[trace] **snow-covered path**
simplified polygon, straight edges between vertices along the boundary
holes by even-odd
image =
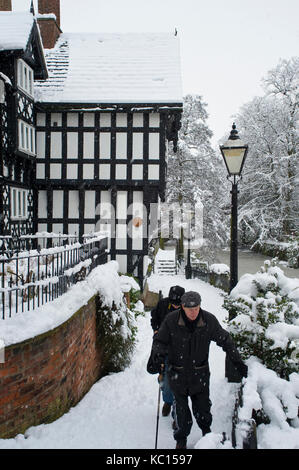
[[[150,311],[144,316],[138,316],[138,341],[131,365],[123,372],[106,376],[95,384],[79,404],[54,423],[30,428],[25,435],[19,435],[14,439],[0,440],[0,449],[154,449],[155,441],[158,389],[157,376],[146,373],[146,366],[152,342],[152,332],[150,324]],[[224,376],[224,365],[225,355],[221,348],[212,343],[210,355],[212,412],[213,416],[212,433],[201,439],[201,432],[194,421],[187,448],[231,448],[231,444],[228,440],[223,447],[220,443],[221,432],[225,431],[230,438],[231,430],[231,415],[234,403],[235,384],[228,384]],[[182,276],[152,278],[152,286],[162,291],[164,296],[167,296],[170,286],[177,284],[182,285],[187,290],[195,290],[201,293],[203,308],[215,314],[222,324],[227,313],[222,307],[223,299],[219,290],[199,280],[187,280]],[[158,449],[173,449],[176,445],[172,435],[172,417],[165,418],[160,415]]]

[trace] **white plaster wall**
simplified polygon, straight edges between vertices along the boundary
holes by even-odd
[[[54,164],[50,164],[50,179],[61,179],[61,173],[62,167],[61,169],[61,164],[56,164],[56,163]]]
[[[67,171],[66,178],[69,179],[78,179],[78,165],[76,164],[68,164],[67,167]]]
[[[143,165],[132,165],[132,179],[135,180],[143,180]]]
[[[61,190],[54,190],[53,193],[53,209],[52,207],[53,213],[53,218],[63,219],[63,191]]]
[[[36,135],[36,146],[37,158],[45,158],[45,132],[37,132]]]
[[[83,167],[83,179],[94,179],[94,165],[92,164],[84,164]]]
[[[159,170],[159,165],[149,165],[148,170],[148,179],[151,180],[159,180],[159,175],[160,177]]]
[[[100,127],[111,127],[111,113],[100,113]]]
[[[39,191],[38,194],[38,218],[47,218],[47,192],[45,191]]]
[[[100,137],[99,141],[100,145],[100,150],[99,152],[100,158],[106,159],[110,159],[111,157],[111,135],[108,131],[107,133],[100,133]]]
[[[116,249],[127,249],[127,225],[125,224],[117,224],[116,227]]]
[[[116,218],[119,219],[127,219],[127,191],[117,191],[116,204]]]
[[[51,136],[50,153],[51,158],[61,158],[62,156],[62,133],[60,132],[51,132]]]
[[[78,127],[78,113],[67,113],[67,126],[70,127]]]
[[[127,159],[127,133],[117,132],[116,135],[116,158],[121,159]]]
[[[44,113],[37,113],[36,118],[36,125],[39,126],[45,126],[46,124],[46,114]]]
[[[53,224],[52,228],[52,232],[56,234],[60,234],[59,233],[63,234],[63,224]]]
[[[127,165],[123,164],[118,164],[117,163],[116,168],[115,176],[117,180],[126,180],[127,178]]]
[[[74,190],[70,190],[69,193],[69,199],[68,216],[69,218],[78,219],[79,217],[79,191]]]
[[[143,204],[143,191],[134,191],[133,194],[132,215],[132,219],[139,217],[142,219],[143,223],[138,227],[136,227],[132,224],[131,234],[132,238],[132,250],[141,250],[143,247],[143,229],[146,223]]]
[[[75,235],[75,233],[78,237],[79,231],[79,225],[77,224],[68,224],[68,233],[71,235]]]
[[[116,255],[116,261],[118,262],[119,268],[119,272],[122,273],[126,273],[127,271],[127,256],[125,255]]]
[[[116,126],[119,127],[127,127],[127,114],[125,113],[117,113],[116,116]]]
[[[150,113],[149,118],[149,127],[159,127],[160,125],[160,117],[159,113]]]
[[[99,179],[102,180],[106,179],[110,179],[110,164],[101,164],[99,167]]]
[[[94,158],[94,133],[92,132],[84,132],[83,137],[83,158]]]
[[[96,195],[95,191],[85,191],[85,202],[84,217],[87,218],[91,218],[91,219],[95,218],[95,199]]]
[[[67,135],[67,158],[78,158],[78,133],[76,132],[68,132]]]
[[[134,132],[133,135],[133,142],[132,155],[133,159],[143,159],[143,133],[138,133]]]
[[[45,177],[45,164],[41,164],[39,162],[36,166],[36,178],[39,179],[43,179],[44,181]]]
[[[149,136],[149,159],[159,159],[160,139],[160,134],[158,133],[150,133]]]
[[[143,127],[143,113],[133,113],[133,127]]]
[[[84,224],[84,234],[86,234],[93,233],[95,230],[95,224]]]
[[[56,123],[57,127],[62,126],[62,114],[60,113],[51,113],[51,126],[55,126]]]
[[[83,118],[83,125],[86,127],[94,127],[95,125],[95,117],[94,113],[84,113]]]

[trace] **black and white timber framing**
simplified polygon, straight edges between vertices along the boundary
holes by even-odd
[[[119,263],[121,272],[133,273],[142,279],[144,271],[143,259],[148,255],[148,240],[142,231],[147,229],[149,221],[150,204],[164,201],[166,170],[166,144],[169,139],[176,143],[180,121],[181,105],[150,104],[102,105],[91,107],[88,103],[77,108],[67,104],[63,105],[37,104],[37,123],[36,127],[37,143],[37,184],[39,195],[38,230],[57,233],[77,233],[79,237],[98,228],[104,228],[104,223],[111,224],[112,214],[108,212],[111,204],[115,215],[111,228],[116,233],[111,238],[111,259],[116,259]],[[133,237],[129,235],[129,228],[137,217],[143,220],[142,226],[133,228]]]
[[[47,71],[41,39],[36,22],[33,21],[31,30],[24,49],[0,49],[0,212],[0,235],[11,235],[16,237],[20,235],[34,233],[36,226],[36,213],[34,202],[37,198],[35,183],[36,156],[35,145],[35,114],[33,92],[34,80],[47,78]]]

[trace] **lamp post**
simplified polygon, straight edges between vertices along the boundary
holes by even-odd
[[[190,211],[189,210],[187,214],[188,224],[188,239],[187,258],[187,263],[185,267],[185,275],[186,279],[191,279],[192,277],[191,255],[190,241],[191,237],[191,228],[192,212]]]
[[[236,285],[238,281],[238,183],[241,178],[241,174],[248,151],[248,146],[243,143],[238,135],[235,124],[234,122],[230,135],[228,139],[220,148],[228,173],[228,179],[231,179],[232,186],[231,195],[231,234],[230,257],[230,292]],[[225,370],[225,374],[229,382],[241,382],[241,377],[226,354]],[[233,315],[229,311],[229,321],[233,319]]]
[[[233,124],[229,138],[224,144],[220,146],[221,153],[224,159],[228,174],[228,179],[231,178],[232,188],[231,192],[232,196],[231,203],[231,236],[230,259],[230,291],[234,288],[238,281],[238,183],[241,178],[241,174],[249,147],[243,143],[238,135],[235,124]]]

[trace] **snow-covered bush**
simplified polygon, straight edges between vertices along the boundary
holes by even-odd
[[[140,287],[137,280],[134,276],[130,274],[122,275],[121,274],[120,279],[121,287],[122,291],[125,295],[127,302],[128,307],[135,316],[135,319],[139,315],[143,313],[143,305],[141,301],[140,302],[141,292]]]
[[[138,295],[140,288],[136,280],[131,276],[118,274],[116,267],[115,262],[110,262],[111,266],[111,277],[106,285],[99,289],[98,303],[97,308],[97,333],[99,345],[102,356],[101,358],[103,366],[102,372],[105,374],[112,372],[118,372],[122,370],[130,364],[132,354],[134,350],[137,330],[136,323],[137,314],[141,314],[142,306],[138,301]],[[114,295],[110,291],[113,291]]]
[[[247,359],[252,356],[259,358],[266,367],[273,370],[281,377],[288,378],[291,373],[299,371],[299,280],[286,278],[282,270],[269,261],[266,261],[264,266],[255,275],[247,274],[242,277],[237,285],[225,299],[224,306],[230,313],[232,319],[228,323],[228,330],[232,336],[243,358]]]
[[[282,448],[297,448],[299,433],[299,420],[298,416],[299,396],[299,375],[295,373],[290,374],[288,381],[281,378],[272,370],[267,369],[258,359],[251,357],[247,362],[249,368],[248,377],[243,385],[243,390],[242,405],[239,410],[238,417],[241,423],[250,420],[253,416],[258,425],[257,430],[257,434],[258,448],[265,448],[269,449]],[[288,437],[286,442],[286,432]]]
[[[289,267],[295,268],[299,268],[299,238],[293,237],[288,237],[288,241],[283,242],[279,242],[274,240],[259,240],[253,244],[251,248],[255,251],[262,253],[267,256],[281,260],[286,261]]]
[[[114,303],[110,306],[106,305],[100,295],[97,310],[97,333],[99,346],[103,356],[101,357],[103,366],[102,373],[105,374],[112,372],[117,372],[121,371],[130,364],[131,356],[134,349],[137,330],[134,315],[127,307],[125,302],[119,305]]]

